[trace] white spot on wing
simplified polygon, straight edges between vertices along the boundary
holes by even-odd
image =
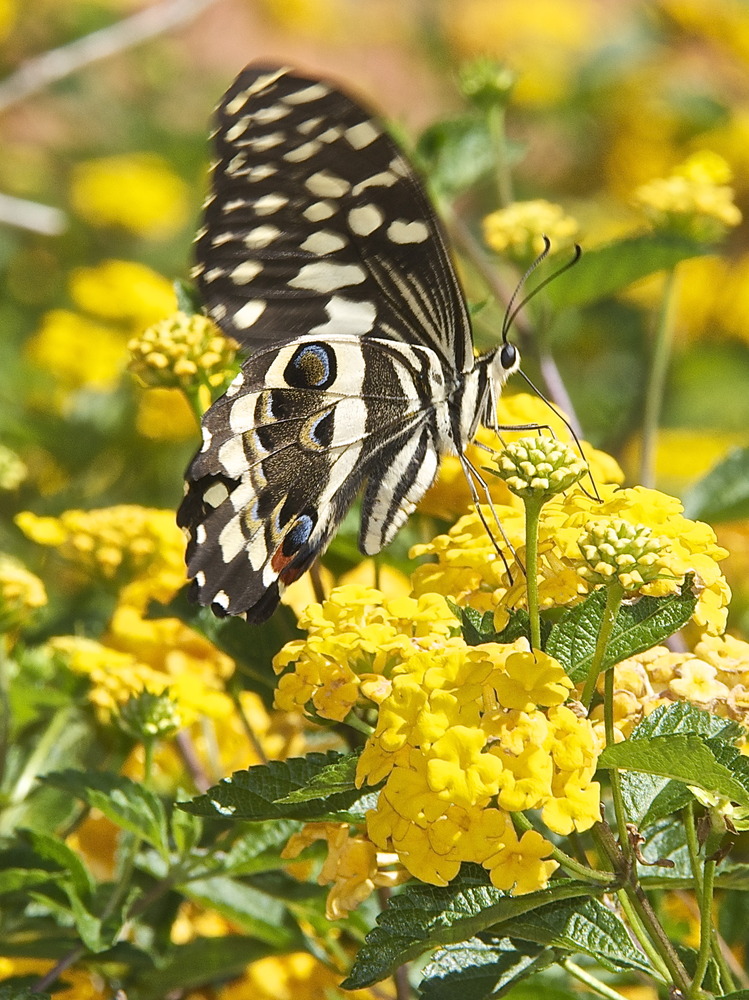
[[[244,549],[245,543],[245,539],[241,527],[240,517],[236,514],[223,528],[219,534],[218,541],[224,562],[229,563]]]
[[[230,278],[234,284],[244,285],[251,281],[262,271],[263,267],[262,263],[254,260],[245,260],[236,266],[230,273]]]
[[[233,321],[236,327],[240,329],[247,329],[253,325],[259,318],[265,310],[266,306],[266,302],[262,300],[253,300],[246,303],[236,311],[233,317]]]
[[[359,265],[349,264],[340,264],[323,260],[304,265],[296,276],[287,283],[292,287],[307,289],[324,293],[328,293],[343,287],[362,283],[366,278],[366,273]]]
[[[209,487],[203,494],[204,502],[214,509],[218,507],[227,499],[229,495],[227,487],[221,482],[216,482]]]
[[[352,189],[352,193],[355,197],[368,188],[373,187],[390,187],[396,183],[398,179],[396,175],[388,170],[374,175],[356,184]]]
[[[290,109],[279,103],[277,103],[264,108],[262,108],[253,113],[252,117],[257,123],[266,124],[271,123],[284,117],[290,113]]]
[[[352,209],[348,214],[348,221],[351,228],[357,235],[364,236],[368,236],[384,222],[384,215],[378,207],[372,204],[368,204]]]
[[[241,433],[235,433],[232,437],[226,440],[221,446],[218,452],[218,459],[227,476],[231,478],[240,478],[246,471],[248,462],[244,449]],[[232,420],[234,417],[234,412],[239,404],[235,402],[231,412]],[[232,502],[236,510],[235,498],[232,494]]]
[[[370,121],[363,121],[349,128],[345,131],[346,138],[353,148],[358,150],[366,147],[379,137],[381,133]]]
[[[346,239],[340,235],[336,233],[324,230],[318,230],[306,239],[301,245],[301,249],[313,253],[320,255],[336,252],[344,248],[347,243]]]
[[[285,141],[285,135],[281,131],[253,138],[247,141],[246,145],[257,152],[264,152],[281,144]]]
[[[320,99],[330,93],[329,88],[320,82],[285,96],[283,99],[286,103],[294,105],[301,104]]]
[[[264,225],[255,228],[246,234],[243,239],[244,245],[250,249],[255,249],[264,248],[280,235],[280,231],[277,227],[270,225]]]
[[[314,202],[308,208],[304,210],[303,214],[308,221],[315,222],[323,221],[331,217],[335,211],[334,207],[327,202]]]
[[[254,204],[254,209],[257,215],[268,215],[273,213],[284,207],[288,202],[288,198],[282,194],[276,193],[269,193],[257,199]]]
[[[409,222],[405,220],[396,220],[390,224],[387,230],[388,237],[395,243],[402,244],[420,243],[425,241],[429,236],[429,230],[427,226],[424,222],[417,220]]]
[[[312,140],[293,149],[284,155],[284,160],[294,163],[303,162],[312,157],[321,147],[320,141]]]
[[[353,301],[340,296],[333,296],[326,305],[327,321],[311,329],[310,334],[316,335],[343,334],[358,336],[366,334],[372,330],[376,316],[376,309],[373,303],[369,301]]]
[[[346,194],[350,189],[349,182],[333,174],[326,170],[322,170],[312,175],[306,180],[305,185],[310,192],[317,196],[325,198],[339,198]]]

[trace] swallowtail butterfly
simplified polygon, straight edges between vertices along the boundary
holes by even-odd
[[[251,65],[236,78],[218,107],[212,187],[197,240],[194,275],[208,315],[250,353],[235,381],[203,417],[203,444],[187,470],[187,490],[177,518],[188,534],[187,560],[193,598],[219,615],[246,615],[248,622],[261,623],[276,609],[282,588],[302,575],[325,548],[358,494],[363,492],[359,547],[372,555],[388,544],[432,483],[442,454],[461,454],[481,423],[494,426],[497,396],[521,359],[511,343],[476,359],[466,305],[439,224],[418,177],[377,118],[333,84],[281,66]]]

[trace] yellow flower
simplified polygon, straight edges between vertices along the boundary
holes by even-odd
[[[196,417],[182,391],[178,389],[158,388],[138,388],[137,397],[137,409],[135,426],[138,433],[148,439],[162,441],[181,441],[193,439],[196,433]]]
[[[15,522],[26,537],[39,544],[51,546],[87,580],[101,580],[122,588],[122,601],[143,610],[151,599],[164,603],[170,600],[185,583],[184,554],[184,538],[175,523],[173,511],[124,504],[95,510],[67,510],[58,517],[39,517],[28,510],[16,515]]]
[[[731,179],[731,172],[727,163],[715,153],[705,151],[693,155],[675,169],[669,177],[651,181],[637,188],[633,197],[634,204],[644,212],[655,228],[687,236],[703,242],[714,242],[722,238],[728,229],[741,223],[741,212],[733,201],[734,191],[728,184]]]
[[[274,668],[278,673],[293,662],[294,670],[281,678],[276,692],[276,707],[287,710],[303,710],[309,701],[322,717],[341,721],[356,704],[361,695],[361,683],[379,675],[388,676],[393,667],[403,658],[435,644],[457,627],[457,622],[444,599],[437,595],[424,595],[418,598],[387,598],[378,590],[357,585],[348,585],[334,589],[329,598],[321,604],[311,604],[299,619],[299,627],[307,631],[307,639],[288,642],[274,659]]]
[[[544,235],[551,241],[551,252],[556,253],[572,247],[578,234],[578,225],[575,219],[565,214],[562,207],[544,200],[516,202],[485,217],[483,221],[483,230],[485,242],[493,251],[506,257],[523,267],[528,266],[545,248]]]
[[[551,860],[545,861],[553,850],[553,845],[547,841],[536,831],[526,831],[519,840],[509,842],[487,861],[493,885],[498,889],[511,890],[514,895],[520,895],[535,891],[547,884],[549,879],[558,866],[558,862]]]
[[[225,386],[236,373],[234,360],[239,344],[225,337],[210,319],[199,314],[188,315],[179,311],[170,317],[151,326],[129,342],[128,347],[131,354],[130,370],[146,385],[187,390],[196,389],[201,383],[214,388]]]
[[[394,870],[387,868],[397,862],[397,857],[378,852],[374,843],[362,835],[353,835],[348,823],[306,823],[301,832],[293,834],[281,854],[284,859],[295,858],[314,841],[321,839],[327,841],[328,853],[317,879],[319,885],[332,884],[326,903],[326,915],[329,920],[339,919],[346,916],[370,895],[377,887],[393,887],[407,880],[410,876],[402,867],[396,864]]]
[[[729,692],[727,686],[716,679],[717,672],[714,666],[698,659],[694,658],[683,663],[678,669],[678,676],[671,680],[668,690],[678,697],[698,704],[705,703],[712,703],[719,699],[725,699]]]
[[[52,374],[64,392],[71,392],[86,386],[101,390],[109,390],[116,384],[127,363],[127,336],[119,330],[67,310],[57,309],[44,314],[39,331],[26,343],[26,354],[32,362]]]
[[[495,679],[494,686],[500,703],[503,707],[527,712],[537,705],[546,706],[559,705],[565,700],[573,686],[562,667],[555,659],[539,650],[517,652],[507,657],[504,665],[506,674]]]
[[[181,227],[185,221],[187,212],[187,196],[186,185],[172,170],[162,157],[148,153],[133,153],[107,157],[78,164],[74,168],[71,185],[71,199],[76,212],[90,224],[101,227],[118,226],[147,238],[158,238],[170,235]]]
[[[175,292],[170,282],[140,262],[111,259],[103,261],[94,267],[83,267],[75,269],[70,275],[69,284],[71,297],[78,308],[91,315],[110,322],[121,323],[134,330],[139,330],[168,316],[175,309]]]
[[[47,604],[47,596],[43,583],[39,578],[29,571],[17,559],[0,552],[0,633],[7,632],[24,624],[31,616],[35,610]]]

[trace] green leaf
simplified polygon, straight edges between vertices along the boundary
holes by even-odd
[[[488,997],[499,997],[513,986],[554,962],[557,956],[553,949],[547,949],[528,943],[513,942],[509,937],[487,943],[476,937],[465,942],[448,946],[439,950],[425,968],[419,988],[420,996],[426,1000],[453,1000],[458,995],[463,1000],[483,1000]]]
[[[145,840],[166,857],[169,851],[166,816],[162,801],[142,785],[124,776],[102,772],[82,772],[67,770],[46,775],[42,780],[81,799],[93,808],[97,808],[115,824]]]
[[[331,750],[327,754],[311,753],[306,757],[272,762],[235,773],[190,802],[177,803],[178,807],[197,815],[237,820],[263,820],[279,818],[309,820],[358,821],[373,804],[373,793],[352,789],[329,796],[324,802],[320,798],[287,804],[279,801],[294,791],[306,788],[311,781],[326,768],[339,762],[342,755]]]
[[[336,794],[355,791],[355,778],[357,765],[360,754],[356,752],[344,755],[336,761],[325,767],[319,772],[304,786],[276,800],[280,804],[298,803],[316,800],[325,800]]]
[[[38,856],[58,866],[65,874],[69,882],[81,898],[90,898],[93,894],[96,882],[79,855],[60,839],[43,832],[34,830],[23,831]]]
[[[646,827],[672,814],[686,805],[692,798],[691,794],[683,784],[660,776],[626,770],[621,777],[622,789],[627,817],[641,827]],[[742,727],[737,723],[702,710],[685,701],[666,706],[661,706],[641,721],[633,731],[630,738],[636,740],[671,734],[690,734],[723,739],[732,743],[742,735]]]
[[[476,865],[464,865],[460,875],[445,887],[409,885],[391,899],[386,910],[378,916],[378,924],[367,936],[349,976],[341,986],[345,989],[361,989],[384,978],[400,965],[433,948],[466,940],[505,921],[515,921],[523,914],[560,899],[586,897],[602,891],[587,884],[565,881],[539,892],[514,897],[491,886],[485,872]],[[510,933],[509,925],[502,933]]]
[[[278,949],[286,950],[303,946],[302,935],[289,919],[288,912],[282,903],[250,886],[224,876],[209,878],[182,883],[177,887],[189,899],[208,909],[214,910],[233,923],[245,933]]]
[[[668,816],[640,831],[645,840],[641,848],[642,855],[651,863],[663,859],[673,862],[673,867],[639,865],[638,871],[643,882],[650,887],[654,882],[665,883],[673,883],[675,879],[684,884],[692,884],[693,877],[684,824],[680,816]],[[675,787],[685,787],[674,782]]]
[[[487,128],[486,119],[482,116],[465,116],[460,118],[440,121],[425,129],[418,140],[415,151],[415,158],[434,187],[442,194],[452,196],[468,189],[492,170],[495,162],[495,149]]]
[[[597,899],[589,898],[581,900],[565,900],[554,903],[512,919],[505,928],[499,927],[499,932],[511,933],[513,937],[532,941],[540,945],[562,949],[569,952],[585,954],[593,958],[604,968],[610,971],[633,969],[649,972],[650,967],[643,953],[636,948],[624,923],[607,907]]]
[[[719,997],[716,997],[716,1000],[749,1000],[749,990],[738,990],[728,994],[724,994]],[[0,1000],[2,1000],[1,996]]]
[[[154,969],[143,973],[138,982],[138,1000],[164,1000],[164,997],[186,993],[214,983],[219,983],[241,976],[248,964],[268,956],[276,951],[271,946],[244,936],[227,935],[214,938],[198,938],[188,944],[171,948],[167,960]]]
[[[196,287],[183,280],[174,280],[173,285],[176,297],[178,309],[189,316],[201,312],[202,306]]]
[[[628,769],[658,775],[698,787],[710,793],[721,795],[743,806],[749,806],[749,788],[732,773],[731,767],[740,765],[738,751],[719,740],[710,741],[701,736],[676,734],[635,740],[629,739],[622,743],[606,747],[598,759],[599,767]]]
[[[460,606],[448,598],[449,607],[461,622],[462,635],[468,645],[474,646],[491,641],[496,641],[496,632],[494,626],[494,616],[491,611],[481,612],[469,606]]]
[[[680,629],[692,617],[697,599],[691,589],[692,577],[688,575],[680,593],[657,598],[645,596],[620,607],[603,660],[602,669],[607,669],[627,658],[653,647]],[[600,589],[593,592],[581,603],[567,610],[557,624],[553,626],[545,646],[546,652],[557,659],[575,683],[586,677],[592,661],[605,603],[605,592]]]
[[[643,234],[618,241],[586,251],[575,266],[555,279],[545,290],[553,306],[557,308],[573,305],[588,305],[610,297],[647,275],[673,267],[682,260],[712,252],[709,248],[689,240],[657,234]]]
[[[701,479],[693,485],[684,500],[685,516],[715,523],[749,517],[749,447],[733,449]]]
[[[47,870],[34,868],[8,868],[0,871],[0,895],[21,891],[33,886],[37,886],[49,882],[54,882],[64,877],[64,872],[52,872]]]
[[[30,986],[0,985],[0,1000],[51,1000],[51,995],[46,992],[42,993],[34,992]]]

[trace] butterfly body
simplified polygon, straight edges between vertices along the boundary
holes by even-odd
[[[196,243],[196,279],[209,315],[251,352],[226,394],[214,403],[203,418],[203,445],[187,471],[188,489],[177,519],[189,532],[187,559],[195,598],[219,614],[246,614],[248,621],[261,622],[273,612],[283,587],[300,576],[324,549],[358,494],[363,493],[359,546],[365,554],[374,554],[389,542],[434,480],[442,454],[461,453],[481,421],[488,421],[503,383],[520,361],[511,344],[476,360],[465,304],[446,251],[438,223],[417,178],[379,122],[357,103],[325,81],[303,77],[281,67],[248,67],[226,93],[219,110],[213,190]]]

